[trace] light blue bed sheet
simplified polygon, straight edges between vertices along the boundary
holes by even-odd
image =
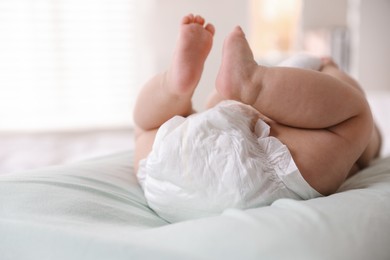
[[[81,259],[85,260],[114,259],[308,259],[390,259],[390,158],[379,160],[372,166],[350,179],[342,186],[339,192],[331,196],[304,201],[285,199],[278,200],[268,207],[246,210],[228,209],[219,216],[171,224],[158,217],[146,204],[142,191],[136,180],[132,166],[132,151],[70,165],[47,168],[23,173],[0,176],[0,260],[37,259]]]

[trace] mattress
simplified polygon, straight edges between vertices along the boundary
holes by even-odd
[[[246,210],[227,209],[219,216],[204,218],[172,224],[167,223],[152,211],[147,205],[141,189],[136,180],[132,163],[133,150],[63,166],[54,166],[31,171],[0,175],[0,244],[1,260],[32,259],[94,259],[305,259],[390,259],[390,157],[377,160],[368,168],[349,179],[342,185],[337,193],[330,196],[303,201],[288,199],[280,199],[268,206]]]

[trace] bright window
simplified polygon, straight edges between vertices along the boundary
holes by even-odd
[[[302,1],[300,0],[251,0],[251,35],[250,39],[253,50],[255,56],[260,62],[274,64],[287,57],[297,50],[297,43]]]
[[[0,0],[0,131],[70,129],[81,128],[130,126],[132,122],[132,108],[138,88],[137,84],[136,13],[136,0]]]

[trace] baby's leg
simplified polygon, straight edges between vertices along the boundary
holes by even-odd
[[[136,128],[136,152],[135,165],[137,166],[139,160],[147,156],[151,149],[157,129],[166,121],[176,115],[187,116],[194,112],[193,111],[191,100],[193,93],[200,79],[203,69],[204,63],[211,49],[214,32],[214,27],[210,24],[205,25],[205,20],[199,16],[194,16],[191,14],[183,18],[177,43],[172,62],[169,69],[164,73],[157,75],[145,84],[138,97],[135,108],[134,117]]]
[[[354,88],[360,91],[364,96],[365,94],[362,88],[358,82],[346,73],[340,69],[334,61],[330,57],[326,57],[322,59],[322,65],[321,72],[325,73],[342,81],[346,82],[349,86]],[[372,159],[379,157],[382,139],[378,126],[375,123],[374,129],[372,132],[372,136],[368,146],[357,162],[357,165],[361,168],[367,166]]]
[[[218,92],[215,88],[209,95],[206,104],[206,109],[207,109],[211,108],[215,106],[222,101],[225,100]]]
[[[334,192],[345,179],[354,164],[367,146],[373,126],[371,113],[367,103],[360,91],[345,85],[345,83],[327,74],[315,71],[280,67],[266,68],[258,65],[253,59],[253,55],[241,29],[237,27],[225,40],[222,63],[217,80],[217,88],[222,97],[228,99],[234,99],[253,106],[261,113],[271,120],[271,135],[275,136],[288,146],[303,176],[315,189],[324,194]]]
[[[225,98],[237,99],[256,108],[269,117],[276,121],[290,126],[302,128],[325,128],[342,122],[346,119],[356,115],[366,107],[367,103],[357,90],[347,87],[345,83],[335,78],[320,72],[295,68],[258,66],[254,60],[252,53],[241,29],[237,27],[225,41],[222,63],[217,80],[217,88],[220,94]]]

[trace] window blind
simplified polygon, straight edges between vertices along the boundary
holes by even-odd
[[[0,0],[0,131],[20,131],[62,129],[116,127],[130,126],[132,122],[132,108],[138,88],[137,77],[137,48],[136,35],[137,7],[136,0]]]

